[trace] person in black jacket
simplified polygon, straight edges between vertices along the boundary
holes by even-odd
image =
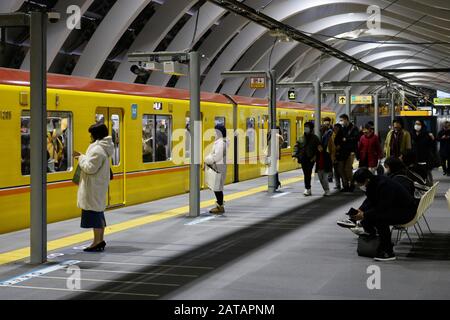
[[[412,149],[416,156],[416,160],[419,166],[422,166],[427,173],[427,183],[432,186],[433,182],[432,170],[434,165],[433,162],[435,139],[432,133],[428,132],[424,122],[421,120],[417,120],[414,127],[414,132],[411,133],[412,143]]]
[[[340,157],[339,166],[340,174],[343,180],[343,187],[342,192],[354,192],[354,185],[352,180],[353,172],[353,166],[356,156],[359,139],[359,131],[349,120],[349,116],[345,114],[340,117],[340,123],[342,126],[343,137],[339,144],[340,150]]]
[[[305,189],[304,196],[312,196],[311,187],[311,181],[312,173],[317,157],[318,148],[321,143],[319,138],[314,133],[314,125],[311,121],[304,124],[304,135],[296,144],[294,150],[293,157],[297,159],[300,164],[301,164],[304,175]]]
[[[395,157],[390,157],[384,162],[385,172],[386,176],[399,183],[408,191],[408,193],[414,197],[415,189],[414,185],[414,181],[408,176],[407,169],[403,162],[399,159]]]
[[[414,199],[402,185],[395,181],[385,176],[375,176],[366,168],[361,168],[355,173],[353,178],[355,182],[366,194],[366,199],[358,211],[358,215],[352,216],[355,221],[361,221],[361,224],[366,232],[372,235],[378,233],[380,240],[380,245],[375,260],[378,261],[390,261],[396,259],[393,249],[393,245],[391,241],[391,233],[390,226],[403,224],[407,223],[413,219],[416,213]]]
[[[444,175],[446,175],[450,176],[450,122],[446,121],[442,129],[439,133],[437,139],[438,142],[440,142],[440,154]]]

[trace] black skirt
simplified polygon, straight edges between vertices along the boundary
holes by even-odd
[[[99,212],[84,210],[82,210],[81,223],[81,228],[89,229],[92,228],[98,229],[105,228],[106,226],[106,221],[105,217],[104,212]]]

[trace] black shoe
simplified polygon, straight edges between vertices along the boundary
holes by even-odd
[[[340,189],[340,192],[345,193],[345,192],[349,192],[349,188],[347,187],[343,187],[345,188]]]
[[[104,241],[102,241],[102,242],[93,247],[87,248],[82,251],[86,252],[102,252],[104,251],[106,246],[106,242]]]
[[[396,257],[393,251],[392,252],[380,251],[373,260],[383,262],[390,261],[395,261],[396,259]]]

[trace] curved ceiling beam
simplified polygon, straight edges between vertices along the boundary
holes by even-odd
[[[268,53],[273,42],[264,35],[261,39],[256,42],[245,54],[234,68],[235,70],[262,69],[266,69],[268,65]],[[311,33],[321,32],[322,28],[333,27],[333,31],[337,31],[337,26],[341,26],[350,22],[366,21],[368,15],[359,13],[350,15],[348,14],[337,15],[320,19],[306,25],[299,27],[301,29]],[[243,87],[239,92],[240,95],[250,95],[252,90],[248,88],[249,81],[236,78],[225,80],[221,91],[227,93],[234,94],[239,87]],[[272,59],[274,63],[271,65],[277,65],[282,58],[279,56],[287,53],[282,50],[274,51]],[[397,22],[390,19],[386,19],[385,24],[388,23],[392,24]],[[262,40],[266,40],[265,46],[258,43]],[[288,46],[284,46],[289,50],[293,48],[291,44]],[[316,54],[321,55],[316,50]],[[290,25],[294,25],[291,22]],[[410,45],[404,45],[407,47]]]
[[[226,11],[219,7],[207,1],[199,10],[197,13],[193,15],[178,33],[165,51],[180,51],[188,49],[190,47],[194,33],[195,25],[197,19],[196,15],[199,14],[197,31],[194,42],[195,43],[205,34],[218,19],[226,13]],[[152,72],[147,82],[148,84],[166,86],[169,81],[171,76],[161,72]]]
[[[205,80],[206,85],[203,86],[203,90],[215,91],[221,81],[219,75],[222,70],[229,70],[231,66],[235,64],[235,63],[248,48],[247,46],[239,52],[238,49],[234,48],[232,42],[225,52],[224,51],[223,57],[221,56],[214,67],[213,67]],[[284,3],[277,3],[278,6],[273,5],[267,9],[277,8],[276,12],[267,12],[267,14],[278,20],[284,20],[293,12],[286,12],[283,17],[283,10],[289,5]],[[237,37],[233,42],[247,43],[252,44],[254,40],[260,37],[261,33],[258,34],[258,30],[253,30],[253,33],[245,29],[241,34],[248,33],[245,38]],[[291,8],[297,12],[308,8],[300,8],[298,4],[295,8]],[[408,12],[408,8],[402,8],[396,8],[404,12]],[[420,16],[420,12],[412,11],[415,16]],[[408,22],[399,22],[402,24],[408,25]],[[226,54],[228,49],[231,53],[230,55]],[[235,61],[231,61],[231,57],[235,57]],[[368,2],[360,1],[356,3],[366,3]],[[324,3],[315,3],[316,6]]]
[[[2,0],[0,3],[0,13],[12,13],[18,11],[21,7],[25,1],[26,0]]]
[[[128,54],[139,51],[144,52],[153,52],[174,26],[180,19],[198,0],[167,0],[155,13],[139,34],[131,46],[117,70],[113,78],[114,81],[133,82],[136,80],[136,76],[130,70],[132,64],[128,62]]]
[[[67,8],[72,5],[76,5],[80,7],[82,16],[85,13],[94,1],[95,0],[59,0],[55,6],[54,10],[61,13],[62,19],[57,23],[48,25],[47,36],[47,42],[53,45],[48,46],[47,59],[47,70],[50,68],[54,60],[72,31],[67,27],[66,22],[67,15],[66,14]],[[22,70],[30,70],[30,50],[26,50],[28,51],[24,60],[21,66]]]
[[[198,49],[199,52],[203,57],[201,61],[201,74],[204,74],[206,70],[213,60],[230,40],[244,27],[250,22],[246,19],[238,15],[229,14],[221,21],[219,25],[215,27]],[[176,85],[177,88],[187,89],[189,85],[187,77],[180,77]],[[261,7],[267,3],[267,0],[250,0],[245,3],[254,7]]]
[[[88,43],[75,67],[72,75],[92,78],[96,77],[104,63],[115,46],[129,26],[141,12],[152,0],[128,0],[126,1],[117,1],[103,20]]]

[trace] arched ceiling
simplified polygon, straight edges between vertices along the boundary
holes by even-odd
[[[325,55],[319,51],[297,42],[277,42],[266,29],[206,0],[38,0],[31,1],[2,0],[0,4],[0,13],[6,13],[18,11],[28,12],[36,7],[45,7],[63,13],[63,18],[59,23],[50,25],[48,31],[48,68],[51,72],[126,82],[133,82],[182,88],[189,87],[186,77],[173,77],[157,72],[152,72],[146,77],[138,77],[130,72],[131,65],[127,60],[127,54],[138,51],[175,51],[193,48],[201,53],[202,90],[259,97],[266,97],[267,90],[251,90],[246,79],[223,79],[220,73],[229,70],[257,70],[275,68],[279,80],[303,81],[320,79],[324,81],[339,80],[377,80],[381,77],[362,70],[351,72],[351,66],[347,63]],[[377,68],[450,68],[450,2],[445,0],[243,0],[246,5],[299,30]],[[7,48],[0,60],[7,67],[29,69],[29,31],[17,29],[7,31]],[[399,78],[417,86],[450,91],[450,73],[395,73]],[[67,7],[74,4],[78,5],[83,15],[80,30],[70,30],[66,27]],[[381,28],[375,32],[367,28],[367,8],[372,5],[381,7]],[[310,89],[304,89],[299,91],[303,102],[313,102],[314,96]],[[360,87],[354,92],[368,92],[374,88]],[[286,89],[279,89],[279,97],[284,98]]]

